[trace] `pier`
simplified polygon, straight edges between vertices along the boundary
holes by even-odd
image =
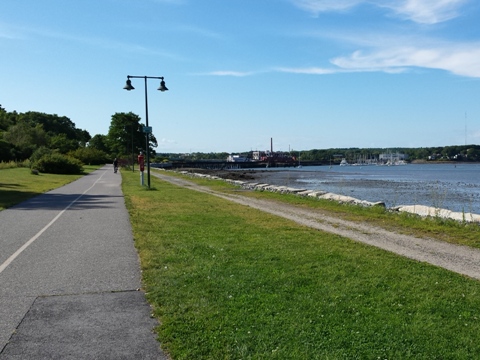
[[[184,161],[174,161],[162,163],[151,163],[151,167],[158,168],[172,169],[195,168],[217,170],[253,169],[277,168],[292,167],[298,167],[298,163],[291,162],[271,161],[259,161],[233,162],[213,160],[202,160],[190,161],[186,160]],[[301,163],[302,166],[315,166],[326,165],[318,161],[306,161]]]

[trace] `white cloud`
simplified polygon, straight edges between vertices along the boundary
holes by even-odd
[[[16,26],[13,26],[9,24],[0,22],[0,38],[2,38],[11,40],[20,39],[24,39],[24,31]]]
[[[331,67],[279,67],[273,68],[268,71],[252,71],[248,72],[232,71],[214,71],[203,75],[244,77],[271,71],[297,74],[324,75],[340,73],[369,72],[401,73],[417,69],[429,69],[442,70],[460,76],[475,78],[480,78],[480,42],[474,43],[462,43],[442,42],[425,39],[419,39],[415,41],[409,37],[390,37],[383,44],[374,43],[373,37],[370,41],[368,36],[362,36],[358,42],[363,44],[365,48],[353,52],[349,55],[336,57],[330,60]]]
[[[334,11],[340,11],[349,9],[365,1],[363,0],[291,0],[298,7],[317,15],[321,12]]]
[[[357,46],[357,50],[348,55],[333,57],[330,61],[331,66],[313,67],[290,67],[276,68],[275,71],[303,74],[321,75],[351,72],[375,72],[398,73],[405,72],[417,68],[443,70],[459,76],[480,78],[480,42],[452,42],[414,36],[401,36],[385,35],[379,39],[378,34],[362,34],[348,35],[344,34],[341,39]]]
[[[310,67],[306,68],[277,68],[276,71],[289,73],[302,74],[323,75],[332,74],[340,72],[344,72],[343,70],[338,68],[336,69],[329,69],[317,67]]]
[[[209,38],[213,38],[220,39],[225,37],[221,34],[217,32],[214,32],[210,30],[190,25],[182,25],[177,28],[178,31],[190,33]]]
[[[167,4],[182,5],[186,3],[186,1],[184,0],[153,0],[153,2],[163,4]]]
[[[458,16],[460,7],[470,0],[291,0],[294,5],[300,8],[317,15],[322,12],[339,11],[347,10],[359,5],[363,4],[390,9],[396,16],[419,23],[429,24],[433,24],[449,20]]]
[[[387,2],[384,6],[393,10],[401,17],[406,18],[418,23],[433,24],[449,20],[458,16],[459,15],[458,10],[467,0],[407,0],[405,1],[393,1]],[[379,1],[378,6],[383,6]]]
[[[213,71],[206,74],[206,75],[221,76],[222,76],[243,77],[253,75],[253,72],[249,72],[231,71],[225,71],[221,70],[219,71]]]
[[[397,46],[374,50],[368,53],[357,51],[346,57],[338,57],[332,60],[332,64],[343,70],[350,71],[383,71],[387,72],[404,71],[405,69],[414,67],[444,70],[461,76],[480,78],[480,43],[475,44],[446,44],[434,47],[414,46]]]

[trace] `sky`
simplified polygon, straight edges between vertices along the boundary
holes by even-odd
[[[132,78],[133,91],[123,90],[128,76],[164,77],[168,91],[158,92],[159,79],[147,79],[149,125],[158,142],[157,153],[223,152],[237,153],[255,150],[269,150],[272,138],[274,151],[286,151],[339,148],[372,148],[423,147],[480,144],[480,1],[473,0],[3,0],[0,7],[0,105],[8,111],[35,111],[69,117],[79,129],[87,130],[91,136],[108,133],[112,115],[121,112],[134,112],[145,122],[145,82],[143,78]]]

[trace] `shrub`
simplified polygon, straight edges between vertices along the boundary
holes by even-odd
[[[5,162],[0,162],[0,169],[4,169],[21,168],[30,168],[30,162],[28,159],[20,162],[13,161]]]
[[[8,161],[10,162],[0,162],[0,169],[6,169],[17,168],[18,166],[18,164],[17,163],[13,161]]]
[[[83,165],[81,161],[72,157],[56,153],[52,153],[43,156],[37,161],[33,163],[32,168],[33,168],[43,173],[60,174],[81,174],[83,171]]]
[[[51,149],[44,146],[40,146],[42,147],[37,148],[30,157],[31,164],[33,164],[35,163],[43,157],[47,155],[50,155],[54,153],[55,152]]]
[[[104,151],[93,148],[86,147],[88,148],[80,148],[74,151],[70,151],[68,155],[78,159],[85,164],[94,165],[101,165],[106,163],[110,163],[111,161],[108,155]]]

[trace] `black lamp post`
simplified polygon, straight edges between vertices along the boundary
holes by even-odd
[[[146,135],[146,151],[147,173],[147,178],[148,188],[150,188],[150,163],[149,140],[149,135],[151,131],[149,127],[148,114],[148,107],[147,84],[147,79],[160,79],[161,81],[158,90],[163,92],[169,90],[165,85],[164,77],[137,76],[127,75],[127,79],[126,84],[123,89],[128,91],[136,89],[132,86],[130,78],[143,78],[145,85],[145,97],[146,127],[145,131]]]

